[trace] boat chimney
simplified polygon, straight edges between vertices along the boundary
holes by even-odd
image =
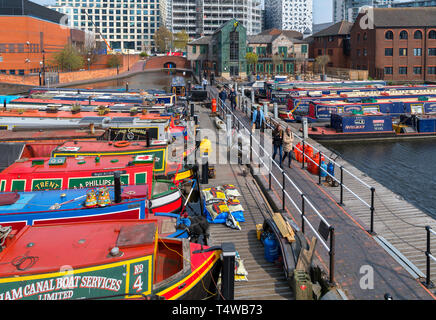
[[[95,127],[94,123],[90,123],[89,127],[90,125],[90,130],[91,134],[95,134]]]
[[[114,189],[115,203],[119,203],[122,201],[121,196],[121,184],[120,175],[121,177],[120,171],[115,171],[114,174]]]
[[[149,147],[150,147],[150,134],[148,129],[146,132],[146,146]]]

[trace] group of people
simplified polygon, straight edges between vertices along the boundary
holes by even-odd
[[[229,99],[231,108],[233,110],[235,110],[236,106],[236,93],[234,88],[231,88],[229,95],[224,87],[223,87],[219,93],[219,98],[224,102],[226,102],[227,99]]]
[[[272,134],[273,142],[273,154],[272,158],[274,161],[278,152],[279,154],[279,164],[282,168],[282,163],[288,156],[288,166],[290,169],[292,160],[292,149],[294,137],[293,138],[293,133],[289,127],[286,128],[286,130],[283,130],[280,124],[277,124]]]

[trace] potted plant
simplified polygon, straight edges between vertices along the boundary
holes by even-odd
[[[101,105],[97,107],[97,109],[98,115],[102,116],[108,113],[109,113],[110,109],[103,105]]]
[[[134,116],[138,113],[138,109],[137,107],[133,107],[131,108],[130,109],[130,116]]]
[[[76,103],[77,104],[74,104],[72,105],[71,110],[72,114],[76,114],[81,112],[81,105]]]
[[[49,105],[48,107],[47,105],[46,112],[49,113],[57,113],[58,111],[58,106],[53,105]]]

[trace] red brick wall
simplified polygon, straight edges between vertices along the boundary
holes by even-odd
[[[323,37],[315,38],[310,45],[312,54],[314,59],[321,55],[329,55],[330,59],[330,66],[340,68],[350,68],[350,57],[345,55],[343,51],[343,42],[344,40],[342,36],[334,36],[332,41],[328,41],[330,37]]]
[[[177,56],[158,56],[154,57],[150,57],[147,61],[145,68],[146,69],[161,69],[163,68],[165,63],[170,62],[171,62],[175,63],[177,68],[185,69],[189,69],[190,67],[189,61],[186,58]]]

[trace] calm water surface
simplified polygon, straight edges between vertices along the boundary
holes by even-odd
[[[360,170],[380,183],[430,215],[436,218],[436,139],[430,139],[428,140],[413,140],[397,142],[361,142],[339,143],[322,143],[328,148],[337,154]]]

